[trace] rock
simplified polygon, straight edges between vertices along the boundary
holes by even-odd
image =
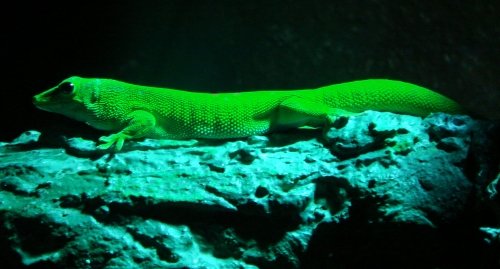
[[[498,151],[494,151],[500,137],[495,134],[499,123],[477,122],[466,116],[454,116],[438,113],[425,118],[369,111],[324,129],[324,138],[317,130],[299,130],[254,137],[239,141],[171,141],[159,140],[127,141],[121,152],[97,151],[94,142],[79,138],[59,139],[37,139],[24,135],[14,142],[0,144],[0,183],[0,244],[5,264],[18,268],[24,265],[44,265],[54,268],[318,268],[344,267],[357,268],[377,265],[427,268],[431,267],[454,268],[473,265],[495,246],[492,242],[498,241],[498,231],[487,226],[496,217],[481,201],[499,204],[495,179],[498,172]],[[18,147],[21,142],[30,147]]]

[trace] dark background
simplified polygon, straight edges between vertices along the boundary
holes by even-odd
[[[500,1],[470,1],[444,0],[430,1],[362,0],[325,1],[264,0],[244,1],[178,1],[67,1],[63,2],[27,1],[0,4],[0,62],[2,66],[0,141],[10,141],[26,130],[46,130],[64,126],[68,128],[92,128],[61,116],[36,109],[31,103],[32,96],[58,84],[62,80],[70,76],[113,78],[137,84],[200,91],[222,92],[264,89],[290,89],[311,88],[348,81],[370,78],[387,78],[407,81],[430,88],[456,100],[475,112],[492,119],[500,119],[500,14]]]

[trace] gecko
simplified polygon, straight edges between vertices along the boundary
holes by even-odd
[[[456,102],[440,94],[426,88],[400,81],[384,79],[368,79],[331,85],[314,89],[288,90],[265,90],[236,93],[203,93],[172,89],[136,85],[110,79],[92,78],[83,78],[74,76],[64,80],[56,86],[33,97],[34,105],[43,110],[61,114],[76,120],[82,121],[95,128],[114,133],[99,138],[101,144],[96,147],[103,150],[114,146],[115,151],[120,151],[125,140],[143,138],[184,140],[185,139],[217,139],[240,138],[293,128],[308,127],[318,128],[333,122],[340,117],[353,116],[367,110],[383,111],[425,117],[434,112],[442,112],[452,114],[468,114],[467,110]]]

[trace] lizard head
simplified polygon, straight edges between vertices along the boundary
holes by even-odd
[[[33,104],[40,109],[64,115],[71,118],[82,121],[87,121],[89,112],[88,107],[89,102],[91,102],[94,95],[92,88],[86,86],[88,79],[86,79],[74,76],[64,80],[58,85],[33,97]]]

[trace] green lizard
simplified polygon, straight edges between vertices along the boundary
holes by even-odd
[[[225,93],[219,94],[199,93],[163,88],[140,86],[109,79],[89,79],[77,77],[72,77],[62,81],[59,85],[33,97],[33,102],[38,108],[52,112],[59,113],[74,119],[85,122],[94,128],[118,132],[98,139],[105,144],[98,145],[98,149],[107,149],[114,145],[117,152],[121,149],[125,140],[146,137],[160,139],[177,139],[208,138],[212,139],[239,138],[285,129],[305,126],[320,127],[340,116],[349,116],[367,110],[386,111],[425,117],[432,112],[443,112],[453,114],[467,114],[467,110],[455,102],[439,94],[425,88],[405,82],[379,79],[363,80],[333,85],[310,90],[266,91],[256,91],[240,93]]]

